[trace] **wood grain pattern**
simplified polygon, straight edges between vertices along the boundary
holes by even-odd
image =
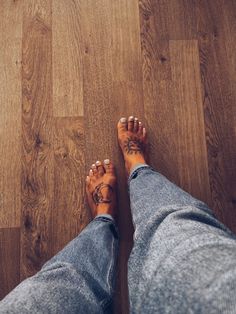
[[[236,219],[234,214],[236,206],[236,168],[236,105],[236,58],[235,54],[236,44],[236,5],[234,1],[228,1],[223,3],[222,1],[200,1],[197,6],[198,30],[198,36],[200,52],[200,63],[202,83],[202,91],[204,102],[204,110],[208,153],[209,173],[213,207],[219,218],[233,230],[236,231]]]
[[[138,2],[135,0],[125,1],[127,0],[118,0],[116,1],[111,1],[111,7],[112,23],[111,27],[112,33],[112,71],[113,81],[142,81],[141,53],[140,45],[139,22],[139,13]]]
[[[0,289],[0,300],[6,295],[19,283],[20,275],[20,228],[1,228],[0,231]]]
[[[84,157],[84,150],[85,146],[84,139],[84,127],[82,118],[70,118],[55,118],[54,125],[54,180],[55,184],[54,191],[54,201],[52,217],[52,253],[55,254],[60,250],[72,239],[77,236],[80,231],[87,225],[91,218],[90,213],[85,207],[85,189],[84,180],[85,176]]]
[[[53,33],[52,42],[53,64],[52,62],[53,70],[53,110],[54,116],[83,116],[83,74],[82,57],[83,49],[81,28],[80,24],[81,20],[80,2],[71,0],[52,0],[52,21]]]
[[[176,131],[175,113],[174,109],[176,104],[173,92],[173,82],[170,80],[164,80],[159,82],[155,81],[144,81],[143,83],[144,89],[144,103],[145,117],[149,140],[149,147],[150,162],[152,166],[166,176],[172,181],[179,185],[180,183],[180,179],[178,170],[178,162],[176,155],[178,144],[176,140],[177,130]],[[168,121],[172,121],[172,123],[168,123]]]
[[[2,1],[0,12],[0,69],[1,73],[0,80],[0,165],[0,228],[9,227],[19,227],[20,223],[20,154],[21,148],[20,144],[21,116],[21,50],[22,32],[21,28],[22,22],[22,3],[18,1],[17,2],[7,1]]]
[[[157,81],[167,80],[171,79],[171,72],[169,50],[169,26],[166,12],[167,10],[167,1],[158,1],[158,3],[153,0],[148,1],[144,0],[139,1],[140,25],[140,33],[142,52],[142,66],[143,78],[145,82],[154,80]]]
[[[51,9],[50,2],[46,1],[32,1],[25,1],[24,12],[23,35],[23,51],[22,56],[23,60],[22,71],[22,92],[23,96],[22,113],[22,180],[21,184],[22,188],[22,215],[21,238],[21,278],[34,274],[51,255],[51,213],[53,201],[53,158],[52,135],[52,118],[51,81],[52,77],[51,50]]]
[[[10,0],[1,2],[0,19],[0,67],[2,75],[0,81],[0,160],[0,296],[4,295],[22,279],[35,273],[41,265],[82,230],[90,219],[88,209],[84,204],[85,175],[93,161],[109,158],[116,164],[118,179],[119,228],[121,237],[115,305],[115,313],[128,313],[127,262],[132,245],[133,229],[122,156],[117,143],[116,124],[121,116],[136,115],[145,123],[149,135],[150,162],[152,166],[195,196],[207,202],[227,226],[236,231],[235,205],[236,177],[236,72],[236,5],[234,0],[170,0],[67,0]]]
[[[117,109],[112,106],[111,100],[112,90],[112,78],[111,47],[112,42],[111,31],[111,8],[106,0],[98,1],[89,0],[81,2],[82,29],[84,40],[83,66],[84,70],[84,103],[85,131],[86,154],[85,157],[87,170],[96,159],[102,160],[108,156],[111,156],[112,146],[110,142],[102,140],[113,130],[111,118],[115,113]]]
[[[177,149],[174,153],[178,161],[178,170],[180,181],[180,186],[196,197],[210,204],[210,191],[208,177],[208,171],[207,156],[205,136],[204,122],[202,100],[199,63],[198,44],[196,40],[189,41],[181,40],[175,41],[171,39],[170,44],[171,67],[172,71],[173,89],[175,102],[173,108],[175,116],[176,135],[175,140],[177,143]]]
[[[166,10],[164,15],[168,25],[169,39],[178,40],[184,40],[182,39],[191,40],[197,38],[197,34],[196,30],[197,30],[196,16],[195,12],[197,3],[200,1],[196,0],[173,0],[169,1],[163,0]],[[158,2],[156,2],[156,6],[158,10]]]

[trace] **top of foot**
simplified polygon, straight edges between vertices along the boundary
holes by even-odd
[[[91,209],[93,218],[100,214],[109,214],[116,218],[116,180],[117,182],[114,165],[110,161],[109,159],[105,159],[103,163],[100,161],[96,161],[96,163],[92,164],[90,169],[89,174],[86,178],[86,188],[87,200],[89,205]]]
[[[118,131],[118,140],[124,157],[126,170],[128,175],[129,175],[132,168],[139,163],[146,163],[146,155],[147,135],[146,130],[141,122],[135,117],[131,116],[128,118],[121,118],[118,123],[117,127]]]

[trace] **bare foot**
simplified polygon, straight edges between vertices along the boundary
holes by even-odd
[[[93,218],[99,214],[111,214],[115,219],[116,213],[116,177],[114,165],[110,161],[109,159],[105,159],[103,164],[99,161],[92,165],[90,171],[89,169],[89,174],[86,178],[86,191],[88,203],[92,211]]]
[[[117,127],[118,131],[118,140],[124,157],[126,169],[128,176],[132,167],[139,163],[146,163],[146,151],[147,137],[146,130],[138,119],[131,116],[127,119],[125,118],[121,118],[118,123]]]

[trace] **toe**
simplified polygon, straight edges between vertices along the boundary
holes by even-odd
[[[87,185],[90,183],[90,176],[86,176],[86,177],[85,181]]]
[[[132,116],[131,115],[128,119],[128,131],[133,131],[134,123],[134,117]]]
[[[97,171],[98,173],[97,169],[96,164],[92,164],[91,167],[93,174],[93,175],[97,175]]]
[[[138,125],[139,121],[137,117],[135,117],[134,120],[134,126],[133,131],[136,132],[138,131],[138,129],[139,123]]]
[[[91,168],[89,171],[89,177],[91,178],[93,175],[93,170]]]
[[[117,127],[119,132],[120,131],[127,131],[127,119],[124,117],[122,117],[119,121]]]
[[[143,136],[144,140],[145,140],[147,136],[147,132],[145,127],[144,126],[142,132]]]
[[[101,161],[96,161],[96,164],[98,175],[101,176],[104,174],[104,169],[102,164]]]
[[[105,159],[104,162],[104,166],[106,173],[115,173],[115,168],[114,166],[109,159]]]
[[[143,126],[141,121],[139,121],[138,134],[143,135]]]

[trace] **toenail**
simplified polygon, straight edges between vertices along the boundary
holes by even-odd
[[[93,172],[92,169],[91,168],[89,172],[92,176]]]
[[[124,117],[123,116],[120,120],[121,123],[126,123],[127,121],[128,120]]]
[[[96,165],[94,164],[93,163],[91,167],[93,168],[96,168]]]
[[[143,123],[140,121],[139,124],[140,125]]]
[[[133,121],[134,120],[134,116],[130,116],[128,119],[128,121]]]
[[[105,159],[104,162],[104,164],[108,165],[110,162],[110,160],[109,159]]]
[[[96,161],[96,165],[99,166],[101,165],[101,161]]]
[[[138,118],[136,116],[134,119],[134,122],[137,122],[138,120]]]

